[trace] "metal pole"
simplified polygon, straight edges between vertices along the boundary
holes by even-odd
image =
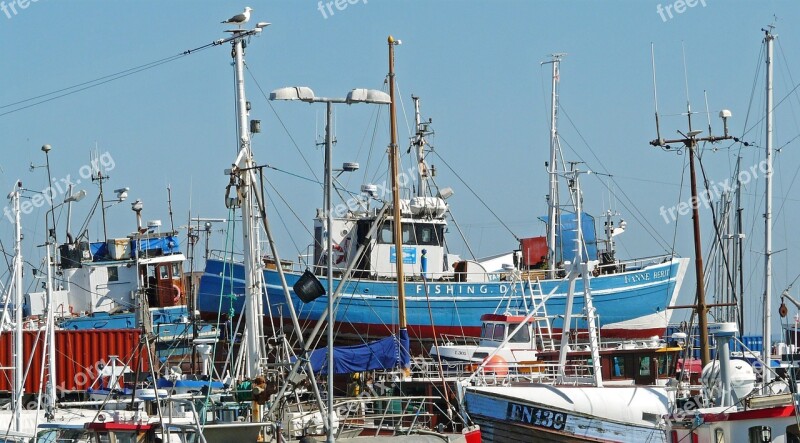
[[[46,158],[46,165],[48,177],[48,188],[52,186],[52,182],[50,166],[49,161],[49,152],[51,149],[50,145],[46,145],[42,146],[42,150],[45,152]],[[55,217],[54,210],[51,214],[52,227],[53,231],[53,241],[57,243],[57,239],[55,230],[56,228]]]
[[[15,320],[14,363],[15,367],[14,378],[14,396],[13,407],[15,419],[14,423],[16,432],[22,432],[22,427],[21,416],[23,392],[23,334],[22,323],[23,319],[22,312],[23,301],[22,280],[22,268],[23,262],[21,249],[22,235],[21,230],[20,207],[20,203],[22,184],[18,181],[16,189],[13,194],[14,201],[15,223],[15,258],[14,269],[15,275],[14,279],[15,283]]]
[[[334,433],[333,401],[334,359],[333,337],[334,329],[333,291],[332,226],[331,192],[332,170],[332,128],[332,102],[327,100],[326,105],[325,165],[325,200],[326,222],[327,274],[327,305],[330,315],[328,319],[327,330],[328,363],[327,380],[328,387],[327,392],[327,424],[326,441],[330,443],[335,442]]]
[[[57,372],[55,355],[56,351],[55,346],[55,321],[54,317],[56,306],[53,296],[52,285],[53,286],[51,244],[49,236],[45,245],[46,249],[46,260],[47,272],[46,276],[47,280],[46,286],[47,306],[46,329],[47,327],[47,347],[48,353],[47,357],[48,367],[48,375],[47,394],[48,392],[47,406],[51,411],[55,408],[56,398],[56,394]]]
[[[772,148],[773,117],[772,113],[773,89],[772,85],[773,79],[773,41],[775,37],[771,34],[770,30],[766,30],[765,41],[767,47],[766,56],[767,73],[766,78],[766,149],[765,158],[767,169],[765,176],[765,249],[764,253],[765,261],[765,267],[763,319],[763,360],[767,368],[763,369],[762,380],[765,387],[769,384],[771,377],[769,366],[771,359],[771,295],[772,273],[772,164]]]
[[[260,258],[254,234],[255,227],[253,207],[253,195],[255,191],[249,168],[253,166],[252,153],[250,148],[249,129],[247,125],[247,106],[244,83],[243,38],[238,38],[233,41],[235,64],[237,104],[238,114],[238,129],[240,141],[239,157],[243,160],[236,165],[241,169],[248,169],[241,173],[239,195],[242,199],[241,206],[242,210],[245,275],[245,291],[246,351],[246,377],[253,379],[258,373],[261,357],[259,342],[261,338],[261,316],[258,310],[261,294],[260,280],[257,275],[261,268],[258,264]]]
[[[103,181],[109,178],[109,177],[103,175],[103,171],[98,170],[96,177],[92,175],[92,181],[98,180],[99,184],[101,213],[102,217],[103,231],[104,236],[102,240],[106,242],[108,238],[107,233],[106,214],[105,209],[106,211],[104,196]]]
[[[555,279],[556,263],[556,233],[558,206],[557,146],[557,119],[558,93],[559,71],[561,54],[554,54],[552,63],[551,108],[550,147],[550,156],[548,165],[549,183],[548,210],[548,222],[547,227],[549,256],[548,257],[548,268],[550,271],[550,277]]]

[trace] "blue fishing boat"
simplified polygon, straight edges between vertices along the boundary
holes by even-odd
[[[597,276],[592,281],[592,290],[603,337],[644,338],[663,334],[670,317],[666,307],[674,303],[688,265],[687,258],[657,257],[647,260],[629,262],[625,272]],[[493,312],[511,297],[515,289],[528,285],[528,281],[518,282],[507,280],[508,272],[486,273],[483,281],[457,281],[453,278],[436,281],[417,280],[405,283],[409,335],[413,338],[431,338],[443,334],[481,336],[481,315]],[[354,279],[343,283],[337,277],[335,287],[341,285],[336,320],[339,333],[382,338],[392,331],[397,322],[397,290],[395,282],[377,279]],[[220,306],[225,313],[232,307],[238,313],[243,308],[243,266],[220,260],[209,259],[201,282],[198,306],[201,312],[216,312]],[[546,302],[546,312],[564,313],[568,282],[565,278],[530,280],[535,292],[551,295]],[[268,268],[264,273],[269,300],[263,300],[275,316],[281,315],[286,305],[277,272]],[[326,295],[306,304],[292,291],[293,300],[301,322],[315,322],[327,305]],[[290,287],[300,279],[302,272],[287,270],[284,274]],[[576,296],[574,312],[582,312],[583,299]],[[554,334],[561,329],[561,318],[554,318],[552,325]],[[578,319],[578,329],[585,329],[585,322]],[[583,291],[579,281],[577,291]]]
[[[448,252],[445,234],[448,224],[450,188],[440,188],[434,193],[429,182],[432,174],[425,160],[429,123],[420,119],[418,98],[414,97],[417,129],[410,149],[417,159],[415,197],[400,200],[402,255],[408,331],[411,339],[430,339],[443,334],[481,336],[481,316],[515,302],[523,312],[531,297],[546,299],[547,312],[564,313],[568,282],[565,276],[575,244],[577,213],[559,205],[551,198],[548,215],[539,218],[547,224],[547,237],[521,238],[519,249],[483,260],[467,260]],[[329,230],[326,212],[318,209],[314,222],[314,244],[313,263],[296,263],[264,257],[262,263],[266,289],[262,300],[273,318],[288,318],[287,305],[278,270],[279,266],[291,288],[307,270],[323,277],[329,262],[333,269],[337,308],[335,316],[337,338],[381,338],[397,330],[398,314],[397,253],[393,237],[394,212],[391,204],[382,201],[378,185],[364,184],[359,197],[348,201],[343,215],[332,217]],[[670,319],[668,307],[675,302],[688,266],[688,259],[665,255],[622,261],[615,256],[615,237],[625,231],[625,221],[614,222],[610,210],[604,214],[604,228],[599,239],[593,217],[581,211],[585,255],[600,262],[591,284],[603,337],[624,338],[645,338],[663,334]],[[208,258],[198,291],[198,309],[208,318],[216,318],[223,313],[241,313],[244,305],[244,269],[241,263],[227,257]],[[305,301],[292,292],[294,306],[301,323],[314,324],[327,307],[327,296]],[[576,297],[573,313],[581,313],[584,307],[582,297]],[[561,319],[556,318],[551,325],[553,334],[561,329]],[[333,244],[329,255],[324,246],[330,234]],[[575,328],[586,329],[585,320],[578,319]],[[557,182],[551,190],[551,195],[557,195]]]

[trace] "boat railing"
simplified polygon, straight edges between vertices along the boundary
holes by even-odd
[[[587,384],[593,384],[593,366],[588,362],[566,362],[563,373],[559,369],[559,364],[555,362],[533,361],[510,363],[501,361],[488,363],[482,367],[480,362],[450,361],[444,361],[440,364],[438,360],[425,358],[413,358],[411,365],[411,375],[415,380],[434,381],[444,378],[453,380],[469,378],[475,371],[479,372],[473,379],[477,384],[488,385],[507,385],[511,383],[539,383],[550,384],[554,383]]]
[[[411,273],[406,275],[406,282],[426,281],[432,284],[444,282],[451,283],[471,283],[514,282],[513,272],[505,271],[477,272],[426,272],[424,280],[421,273]],[[666,262],[675,257],[670,254],[655,255],[599,265],[597,269],[600,274],[636,271],[649,266]],[[301,273],[306,270],[310,270],[317,275],[325,275],[327,268],[323,265],[309,265],[308,263],[284,259],[280,259],[280,264],[284,271],[288,272]],[[220,250],[209,250],[208,257],[217,260],[228,260],[232,258],[235,263],[242,263],[242,255]],[[276,269],[277,264],[273,257],[265,256],[262,261],[266,269]],[[362,272],[358,279],[378,280],[391,280],[391,278],[383,278],[372,275],[367,276]],[[341,276],[343,268],[338,265],[334,269],[334,273],[337,278]],[[557,275],[565,274],[565,269],[557,269]],[[356,273],[361,272],[356,269]]]
[[[368,395],[340,400],[337,404],[341,428],[348,427],[360,427],[366,430],[373,431],[377,435],[383,430],[391,429],[400,434],[409,433],[416,428],[431,428],[435,408],[434,403],[437,397],[429,396],[422,396],[402,397],[398,396],[380,397]]]
[[[335,398],[334,409],[338,415],[339,433],[353,428],[359,428],[377,435],[382,431],[391,431],[398,434],[405,434],[410,433],[417,429],[432,429],[433,417],[442,416],[446,412],[436,402],[442,398],[434,396],[382,396],[364,389],[361,394],[355,397]],[[294,410],[303,412],[293,417],[296,421],[305,422],[319,414],[316,403],[312,401],[293,405]]]
[[[439,345],[443,346],[464,345],[471,345],[478,346],[481,340],[481,337],[459,335],[453,334],[440,334]]]
[[[600,265],[599,264],[598,268],[602,274],[603,270],[616,267],[620,268],[624,271],[633,271],[645,268],[645,267],[666,262],[674,258],[674,255],[670,254],[662,254],[660,255],[643,257],[622,261]]]

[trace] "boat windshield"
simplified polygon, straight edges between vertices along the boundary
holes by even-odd
[[[528,327],[522,327],[510,338],[509,343],[526,343],[530,342],[530,335]],[[509,332],[513,331],[519,324],[509,324]]]

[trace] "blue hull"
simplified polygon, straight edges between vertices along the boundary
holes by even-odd
[[[591,278],[593,299],[604,337],[643,338],[663,334],[671,314],[665,308],[674,302],[686,271],[689,259],[674,259],[635,270]],[[504,281],[473,283],[447,282],[429,282],[426,286],[422,281],[405,283],[408,327],[411,337],[429,339],[441,334],[480,335],[481,315],[496,311],[501,304],[506,307],[512,284]],[[342,333],[351,333],[372,337],[383,337],[396,328],[398,321],[396,283],[391,281],[353,280],[345,283],[336,311],[337,328]],[[244,268],[238,264],[209,259],[200,283],[197,308],[206,315],[241,311],[244,304]],[[318,320],[327,305],[327,297],[323,296],[309,303],[304,303],[290,290],[302,273],[286,271],[285,275],[300,322],[312,323]],[[264,302],[274,316],[288,317],[286,302],[277,271],[268,269],[263,272],[268,291]],[[565,278],[540,281],[543,294],[555,293],[545,304],[548,315],[564,314],[568,282]],[[584,297],[576,296],[572,313],[579,314],[584,308]],[[552,324],[556,331],[562,327],[562,320],[556,317]],[[576,286],[576,294],[582,294],[583,286],[579,279]],[[577,328],[586,328],[585,322],[579,320]],[[341,281],[334,279],[334,289]],[[517,283],[517,295],[522,290]]]

